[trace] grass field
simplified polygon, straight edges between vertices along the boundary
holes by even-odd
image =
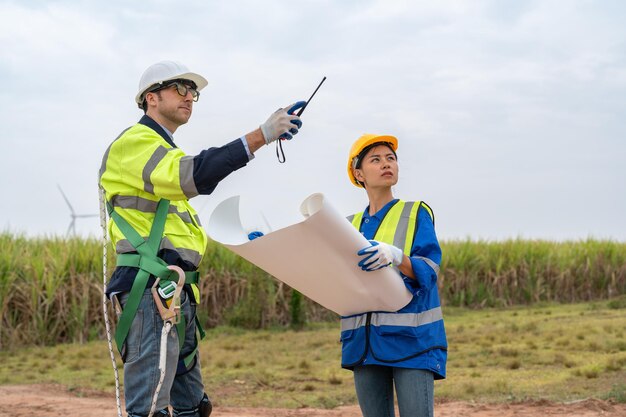
[[[602,302],[571,304],[539,304],[529,307],[475,310],[452,307],[444,308],[449,346],[448,379],[436,382],[436,398],[498,402],[538,399],[566,401],[592,397],[626,402],[626,296]],[[325,408],[356,403],[351,372],[340,368],[339,323],[308,324],[302,331],[278,329],[254,330],[226,327],[212,328],[201,345],[201,358],[207,390],[219,406],[314,407]],[[79,392],[98,391],[114,392],[114,381],[105,341],[80,344],[65,344],[52,347],[37,347],[3,350],[0,354],[0,384],[59,383]]]

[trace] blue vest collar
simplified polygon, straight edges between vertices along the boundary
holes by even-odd
[[[363,219],[375,217],[376,218],[380,221],[384,218],[387,213],[391,208],[394,205],[400,200],[398,199],[393,199],[388,203],[384,206],[377,212],[373,215],[369,215],[369,204],[366,208],[363,214]]]

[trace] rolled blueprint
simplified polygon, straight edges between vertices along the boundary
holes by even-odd
[[[356,255],[359,250],[369,245],[368,241],[342,216],[338,213],[321,193],[315,193],[304,200],[300,207],[303,221],[272,232],[250,241],[241,223],[239,211],[239,196],[232,197],[220,203],[211,214],[207,230],[211,238],[321,305],[343,316],[347,316],[370,311],[397,311],[411,300],[411,296],[397,270],[391,267],[369,272],[363,271],[356,265],[361,258]]]

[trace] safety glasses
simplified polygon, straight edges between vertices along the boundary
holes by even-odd
[[[155,92],[172,87],[175,87],[178,94],[183,97],[186,97],[188,93],[191,93],[193,101],[197,102],[200,94],[198,90],[192,86],[188,85],[181,81],[175,81],[164,85],[163,86],[159,85],[154,88],[148,90],[146,93],[151,92]]]

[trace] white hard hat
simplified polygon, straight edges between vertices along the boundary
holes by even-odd
[[[193,81],[196,85],[198,91],[204,88],[208,83],[206,79],[198,74],[190,72],[186,66],[174,61],[162,61],[152,65],[146,69],[141,77],[137,94],[135,100],[141,109],[144,98],[144,94],[148,89],[156,84],[160,84],[166,81],[177,79],[183,79]]]

